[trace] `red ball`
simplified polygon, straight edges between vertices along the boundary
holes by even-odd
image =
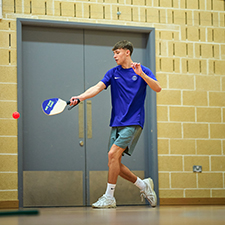
[[[14,112],[12,115],[14,119],[18,119],[20,117],[20,113],[18,112]]]

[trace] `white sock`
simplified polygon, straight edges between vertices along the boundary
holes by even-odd
[[[107,197],[113,198],[114,197],[114,193],[116,185],[117,184],[113,184],[107,183],[107,188],[105,194]]]
[[[136,186],[141,190],[145,189],[146,186],[144,182],[143,183],[143,179],[142,181],[138,176],[137,179],[135,183],[133,184]]]

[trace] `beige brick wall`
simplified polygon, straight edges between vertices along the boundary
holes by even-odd
[[[179,25],[179,40],[171,39],[170,34],[165,35],[165,31],[156,30],[156,35],[159,44],[156,52],[159,65],[157,68],[157,76],[160,82],[162,80],[163,91],[158,94],[158,133],[160,192],[160,197],[225,197],[224,168],[225,163],[224,158],[225,119],[224,112],[225,97],[224,88],[225,65],[224,56],[225,29],[224,18],[224,3],[220,1],[214,1],[213,9],[211,6],[211,1],[184,1],[179,1],[181,7],[167,9],[169,24]],[[171,61],[178,57],[180,61],[180,73],[178,73],[172,68]],[[204,172],[196,174],[192,172],[193,165],[201,165]],[[191,15],[189,14],[190,9],[198,9]],[[160,51],[160,47],[165,48]]]
[[[154,27],[156,31],[156,75],[163,89],[157,96],[159,173],[160,198],[207,197],[225,197],[225,85],[225,9],[224,2],[219,0],[93,0],[16,0],[3,0],[3,17],[0,21],[0,200],[17,200],[17,121],[12,119],[11,114],[17,109],[16,38],[16,17],[27,18],[68,21]],[[192,173],[192,165],[202,165],[203,173]],[[122,12],[120,16],[116,15],[118,11]]]

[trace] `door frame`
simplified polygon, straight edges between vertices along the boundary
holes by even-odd
[[[32,26],[52,27],[77,29],[92,30],[117,31],[135,32],[142,33],[148,35],[146,57],[146,62],[150,62],[146,66],[150,68],[154,75],[156,74],[155,61],[155,28],[147,27],[131,26],[117,25],[99,24],[91,23],[73,22],[59,21],[43,20],[31,19],[17,18],[17,97],[17,104],[18,110],[23,116],[23,79],[22,56],[22,34],[23,26],[27,25]],[[148,88],[147,91],[146,102],[152,104],[146,104],[146,115],[152,115],[149,117],[146,116],[145,120],[145,124],[148,136],[147,141],[147,147],[145,151],[146,157],[145,156],[146,163],[145,177],[151,176],[153,178],[155,190],[158,197],[158,206],[159,204],[159,197],[158,174],[158,157],[157,134],[157,112],[156,93]],[[19,206],[23,208],[23,117],[22,115],[18,121],[18,192]]]

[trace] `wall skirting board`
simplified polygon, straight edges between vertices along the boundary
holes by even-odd
[[[12,200],[10,201],[0,201],[0,209],[18,209],[19,207],[19,201],[17,200]]]
[[[177,205],[225,205],[225,198],[160,198],[160,205],[163,206],[167,206],[172,205],[170,206]]]

